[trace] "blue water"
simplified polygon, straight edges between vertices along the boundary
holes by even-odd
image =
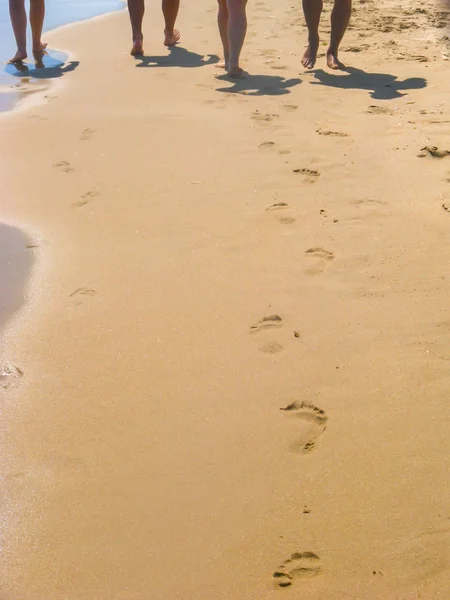
[[[33,61],[29,58],[26,62],[27,71],[20,71],[13,66],[5,64],[17,52],[13,33],[11,27],[9,16],[8,0],[0,0],[0,88],[9,93],[0,93],[0,111],[8,109],[15,103],[17,86],[22,78],[27,77],[32,84],[34,80],[42,80],[46,78],[46,74],[51,78],[57,77],[69,70],[75,68],[73,64],[67,64],[67,57],[56,49],[48,48],[48,56],[44,56],[44,68],[36,69]],[[122,0],[46,0],[46,16],[44,24],[44,32],[66,24],[86,20],[98,15],[122,9],[126,6]],[[28,53],[32,60],[31,47],[31,35],[29,31],[28,38],[29,42]],[[26,2],[27,13],[29,6]]]

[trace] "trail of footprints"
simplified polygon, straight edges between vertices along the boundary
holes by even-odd
[[[317,449],[319,441],[327,427],[328,417],[324,410],[309,402],[296,400],[281,409],[284,418],[288,420],[295,432],[288,443],[289,450],[295,454],[306,457]],[[277,567],[272,576],[273,584],[276,589],[290,588],[297,583],[314,579],[322,574],[322,566],[320,558],[314,551],[306,550],[295,552]],[[278,354],[285,349],[277,339],[277,335],[284,326],[283,318],[279,314],[273,313],[265,316],[249,328],[249,333],[263,340],[258,349],[265,354]],[[334,253],[324,247],[318,246],[305,250],[305,258],[307,265],[304,271],[306,275],[318,276],[336,259]],[[267,213],[275,217],[280,224],[287,225],[295,223],[295,218],[291,213],[290,206],[285,202],[276,202],[265,209]],[[307,182],[315,183],[322,174],[317,170],[305,167],[292,169],[295,174],[303,176]],[[430,146],[421,149],[421,156],[430,156],[434,158],[443,158],[450,155],[449,151]],[[262,114],[257,111],[250,117],[261,124],[267,124],[278,118],[279,114]],[[315,132],[322,136],[341,138],[349,137],[347,133],[339,131],[319,128]],[[272,151],[277,149],[277,144],[271,140],[265,140],[258,146],[261,150]],[[370,106],[368,112],[375,114],[386,114],[391,110],[384,107]],[[442,203],[442,209],[450,213],[450,204]],[[294,330],[294,335],[297,339],[301,335]],[[305,508],[304,513],[308,514],[310,510]],[[327,215],[322,209],[319,214]]]
[[[285,407],[280,409],[284,412],[286,417],[298,424],[298,431],[296,437],[290,445],[291,451],[298,454],[307,454],[315,448],[318,439],[325,431],[328,418],[325,412],[311,403],[294,401]],[[249,328],[250,335],[264,335],[268,332],[275,332],[283,327],[283,318],[277,314],[272,314],[264,317]],[[265,342],[259,346],[260,351],[269,354],[273,354],[283,351],[283,346],[275,340]],[[294,338],[299,338],[300,334],[294,330],[293,333]]]
[[[310,403],[295,401],[281,409],[289,419],[296,421],[299,426],[296,439],[291,442],[290,447],[292,452],[303,455],[308,454],[315,449],[318,440],[325,430],[328,419],[326,412]],[[273,574],[273,583],[276,588],[288,588],[298,581],[309,580],[321,574],[322,570],[320,558],[316,553],[308,551],[294,553],[277,568]],[[308,515],[309,509],[305,508],[303,512]]]
[[[309,402],[295,400],[286,406],[280,408],[284,415],[295,427],[295,434],[289,443],[289,450],[296,454],[305,456],[314,451],[320,438],[326,429],[328,417],[325,411]],[[278,589],[288,588],[300,581],[313,579],[322,573],[322,567],[320,557],[312,551],[293,552],[273,573],[273,586]],[[265,337],[278,331],[284,326],[283,318],[279,314],[274,313],[265,316],[249,328],[250,335]],[[316,270],[322,268],[317,265],[323,265],[335,259],[333,253],[321,247],[306,250],[306,255],[317,260]],[[275,354],[283,350],[283,346],[277,341],[272,339],[258,346],[260,351],[269,354]],[[287,203],[279,202],[265,209],[270,212],[288,209]],[[293,332],[295,338],[301,337],[298,331]],[[304,513],[310,513],[309,509],[305,509]]]

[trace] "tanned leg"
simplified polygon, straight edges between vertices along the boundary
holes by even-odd
[[[143,54],[143,43],[142,24],[145,11],[145,7],[144,0],[128,0],[128,7],[132,31],[133,46],[131,52],[132,56],[138,56]]]
[[[347,29],[350,20],[352,7],[352,0],[335,0],[335,2],[331,17],[331,32],[330,45],[327,52],[327,64],[329,68],[334,70],[343,68],[345,66],[338,60],[338,52],[340,44]]]
[[[34,54],[42,54],[48,44],[42,43],[42,32],[45,14],[45,0],[30,0],[30,22],[32,34],[32,49]]]
[[[9,8],[11,21],[17,45],[17,51],[14,57],[9,61],[12,63],[21,61],[27,58],[26,43],[26,38],[27,16],[26,16],[24,0],[9,0]]]
[[[240,67],[239,62],[241,52],[245,39],[247,28],[247,23],[246,10],[247,0],[227,0],[228,13],[229,17],[228,22],[229,65],[228,63],[227,73],[232,77],[238,77],[242,75],[243,71]]]
[[[224,61],[216,65],[220,68],[224,68],[228,71],[229,57],[228,28],[228,23],[229,17],[227,5],[227,0],[218,0],[218,10],[217,21],[220,35],[223,47],[223,51]]]
[[[176,20],[178,15],[180,0],[162,0],[162,9],[165,22],[165,31],[164,29],[165,37],[164,44],[167,46],[173,46],[179,41],[180,37],[180,33],[175,27]]]
[[[320,19],[323,7],[323,0],[303,0],[303,9],[308,30],[308,46],[301,61],[304,67],[310,69],[314,67],[317,58],[317,54],[319,46],[319,27]]]

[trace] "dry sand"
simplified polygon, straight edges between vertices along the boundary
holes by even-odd
[[[146,21],[146,59],[137,62],[128,55],[130,35],[126,12],[60,30],[49,37],[52,47],[69,50],[81,64],[42,97],[1,119],[2,221],[11,226],[0,230],[2,249],[8,236],[9,259],[2,262],[2,311],[13,314],[26,293],[29,301],[10,322],[2,344],[1,529],[0,599],[10,600],[262,600],[281,597],[303,600],[447,600],[450,596],[449,392],[450,384],[450,157],[420,150],[427,146],[450,150],[450,83],[443,15],[437,15],[434,5],[392,0],[358,3],[341,58],[356,70],[338,75],[320,69],[308,74],[298,69],[306,38],[298,2],[251,2],[244,66],[252,75],[235,84],[218,79],[215,3],[199,0],[181,6],[182,45],[169,54],[162,45],[162,20],[157,3],[149,3]],[[321,30],[328,31],[329,4]]]

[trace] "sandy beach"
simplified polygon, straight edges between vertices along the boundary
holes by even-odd
[[[249,34],[242,58],[247,77],[232,83],[216,67],[220,57],[214,1],[182,2],[179,20],[181,44],[169,52],[163,45],[160,5],[148,2],[145,24],[145,58],[130,58],[130,30],[126,11],[51,32],[47,41],[78,63],[43,93],[32,94],[14,111],[0,115],[1,177],[0,275],[1,517],[0,600],[362,600],[447,600],[450,596],[450,404],[450,90],[447,16],[437,4],[387,0],[358,2],[340,56],[350,70],[337,73],[326,70],[323,47],[315,71],[304,72],[300,64],[306,40],[300,3],[257,1],[249,4]],[[323,44],[329,31],[329,3],[322,22]]]

